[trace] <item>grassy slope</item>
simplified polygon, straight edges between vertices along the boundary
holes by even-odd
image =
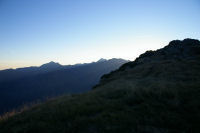
[[[186,132],[199,133],[200,131],[199,125],[200,121],[200,116],[199,112],[200,108],[200,57],[198,56],[194,59],[172,60],[173,59],[147,62],[124,70],[119,70],[113,73],[102,80],[98,87],[87,93],[78,95],[64,96],[57,99],[48,101],[48,102],[34,107],[28,110],[10,117],[2,119],[0,122],[0,129],[1,133],[7,132],[10,133],[41,133],[45,132],[52,133],[56,132],[63,133],[83,133],[85,132],[90,133],[111,132],[115,133],[120,132],[142,132],[146,133],[148,132],[163,133],[174,132],[181,133]]]

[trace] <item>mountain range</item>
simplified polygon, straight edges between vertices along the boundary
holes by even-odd
[[[29,108],[25,108],[20,112],[13,112],[3,115],[0,120],[0,129],[1,133],[36,133],[44,133],[42,132],[54,133],[123,133],[199,133],[200,129],[199,125],[200,121],[200,114],[199,116],[200,105],[200,41],[194,39],[172,40],[168,45],[155,51],[148,51],[142,54],[135,60],[124,64],[116,70],[102,76],[99,82],[89,91],[81,94],[61,96],[55,99],[51,99],[43,103],[35,105]],[[81,84],[81,80],[77,80],[77,84]]]
[[[91,89],[93,85],[97,83],[102,75],[110,72],[116,69],[123,64],[127,62],[127,60],[119,59],[113,59],[108,60],[104,59],[100,59],[99,61],[91,63],[80,64],[63,66],[58,63],[51,62],[44,64],[39,67],[30,67],[14,69],[9,69],[0,71],[0,113],[4,113],[13,109],[17,109],[26,104],[32,103],[43,100],[49,98],[65,94],[69,94],[80,93],[85,92]]]

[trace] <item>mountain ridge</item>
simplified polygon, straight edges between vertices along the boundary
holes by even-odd
[[[85,65],[93,63],[95,63],[96,62],[87,63],[80,64],[82,63],[80,63],[72,65],[62,65],[57,62],[51,61],[47,63],[45,63],[39,66],[35,66],[25,67],[13,69],[8,69],[0,70],[0,83],[10,80],[14,80],[20,78],[31,76],[32,76],[45,73],[58,70],[60,69],[64,69],[73,68],[79,66]],[[109,61],[110,60],[114,60],[115,58],[111,59],[107,60]],[[123,59],[118,59],[121,60],[125,60]],[[95,61],[97,62],[99,61]]]

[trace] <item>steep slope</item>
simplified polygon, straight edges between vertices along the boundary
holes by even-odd
[[[199,40],[188,39],[181,41],[173,41],[169,43],[169,45],[156,51],[150,51],[143,54],[133,62],[126,63],[117,70],[103,76],[99,84],[95,86],[93,90],[84,94],[65,96],[52,100],[40,105],[36,105],[30,109],[10,117],[5,115],[0,122],[0,130],[2,133],[7,132],[14,133],[27,132],[31,133],[38,132],[46,132],[51,133],[58,132],[63,133],[67,132],[74,133],[100,133],[104,132],[109,133],[122,133],[120,132],[133,133],[199,133],[200,129],[199,125],[200,121],[200,117],[199,113],[200,107],[200,44]]]
[[[32,102],[36,102],[36,101],[45,99],[48,97],[52,97],[67,94],[84,92],[90,90],[94,85],[98,83],[99,80],[102,75],[107,73],[118,68],[123,64],[128,61],[121,59],[111,59],[103,62],[95,62],[82,65],[66,66],[62,66],[57,63],[51,62],[43,65],[39,68],[47,72],[31,76],[25,76],[24,78],[20,78],[15,80],[0,83],[0,113],[2,113],[12,109],[14,109],[22,105]],[[55,71],[49,71],[54,70]]]

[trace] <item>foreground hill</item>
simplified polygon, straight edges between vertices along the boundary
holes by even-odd
[[[48,97],[52,97],[61,95],[66,94],[71,94],[84,92],[90,90],[94,85],[98,83],[99,80],[102,75],[110,72],[117,69],[117,68],[128,61],[121,59],[111,59],[109,60],[99,61],[91,63],[85,64],[80,64],[68,66],[63,66],[57,63],[51,62],[43,65],[39,67],[32,67],[17,69],[11,72],[1,71],[0,73],[3,82],[0,83],[0,114],[9,110],[14,109],[25,104],[32,102],[36,102],[36,101],[45,99]],[[5,79],[1,74],[4,73]]]
[[[181,41],[176,40],[169,43],[169,45],[156,51],[149,51],[143,54],[133,62],[126,63],[117,70],[103,76],[99,84],[95,86],[93,90],[84,94],[64,96],[33,107],[24,111],[24,112],[14,114],[13,116],[5,115],[0,122],[0,131],[3,133],[9,132],[10,133],[33,133],[37,132],[60,133],[109,133],[161,133],[199,133],[200,129],[199,125],[200,121],[200,117],[199,113],[200,107],[200,44],[198,40],[186,39]]]

